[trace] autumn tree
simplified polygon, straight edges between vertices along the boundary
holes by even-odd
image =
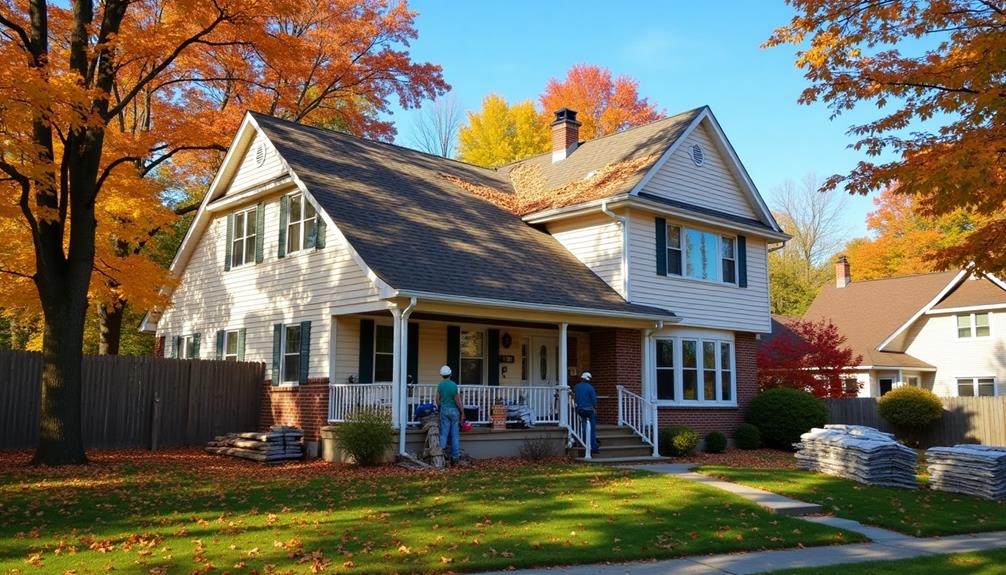
[[[799,98],[806,105],[823,100],[835,116],[864,104],[881,110],[873,121],[851,127],[855,148],[868,155],[849,174],[832,176],[824,187],[862,194],[899,184],[897,193],[911,198],[915,212],[926,218],[940,218],[962,210],[974,217],[974,228],[933,251],[936,268],[958,267],[974,262],[980,271],[1001,272],[1006,270],[1006,172],[1003,168],[1003,151],[1006,147],[1006,93],[1003,89],[1003,76],[1006,71],[1006,5],[999,1],[967,0],[880,2],[869,0],[787,0],[798,12],[788,24],[776,30],[765,45],[799,45],[796,61],[810,83]]]
[[[456,151],[458,140],[458,134],[463,121],[463,115],[459,102],[453,96],[444,96],[437,99],[418,110],[414,129],[413,142],[417,148],[427,153],[447,158],[452,157]]]
[[[859,389],[857,385],[849,384],[853,369],[861,364],[862,358],[845,345],[846,339],[830,321],[823,319],[817,322],[799,319],[774,320],[773,335],[766,341],[759,344],[756,356],[759,386],[762,390],[777,387],[785,387],[808,391],[819,397],[834,398],[856,396]]]
[[[550,133],[547,125],[543,123],[532,102],[527,101],[511,105],[501,96],[491,94],[483,99],[480,111],[468,113],[468,122],[459,132],[458,156],[460,160],[477,165],[493,167],[502,165],[547,151],[550,145]]]

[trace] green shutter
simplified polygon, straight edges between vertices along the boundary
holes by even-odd
[[[489,329],[487,336],[488,370],[488,385],[497,386],[500,384],[500,364],[499,360],[500,342],[500,333],[498,329]]]
[[[300,385],[304,385],[308,382],[310,354],[311,332],[311,321],[302,321],[300,324],[300,347],[299,370],[298,379]]]
[[[745,289],[748,285],[747,276],[747,261],[746,236],[738,235],[736,239],[737,248],[738,282],[738,286]]]
[[[409,323],[408,328],[407,343],[408,347],[407,354],[407,374],[412,376],[412,383],[419,384],[418,376],[419,354],[418,355],[419,335],[419,331],[420,327],[418,323]]]
[[[180,350],[182,342],[182,336],[174,336],[173,341],[172,355],[170,356],[173,358],[180,358],[181,356]]]
[[[327,226],[320,214],[317,218],[317,232],[316,249],[321,249],[325,247],[326,241],[327,230]]]
[[[279,228],[278,251],[278,257],[283,258],[286,254],[287,228],[288,222],[289,196],[282,196],[280,199],[280,217]]]
[[[283,324],[274,324],[273,358],[272,359],[272,385],[279,385],[281,376],[282,345],[283,329]]]
[[[224,351],[226,332],[222,330],[216,331],[215,352],[215,360],[222,360],[224,357]]]
[[[196,333],[192,336],[193,338],[193,359],[198,359],[200,356],[200,350],[201,334]]]
[[[264,203],[259,203],[256,208],[256,231],[255,254],[255,263],[262,263],[264,256],[264,237],[265,233],[264,229],[265,221],[265,212]]]
[[[241,328],[238,330],[237,353],[237,361],[244,361],[245,357],[246,328]]]
[[[449,326],[447,328],[447,345],[446,356],[447,354],[446,364],[452,369],[454,380],[459,381],[460,351],[460,326]]]
[[[360,319],[360,326],[359,352],[358,371],[358,383],[373,383],[374,367],[374,344],[375,324],[373,320],[365,319]]]
[[[226,233],[225,256],[224,269],[228,272],[231,268],[232,252],[233,244],[234,222],[234,214],[229,214],[226,219]]]
[[[667,276],[667,227],[665,218],[655,218],[656,263],[656,274]]]

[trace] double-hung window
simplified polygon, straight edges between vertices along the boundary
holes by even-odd
[[[656,341],[656,376],[657,400],[673,401],[676,399],[675,390],[676,377],[675,379],[674,341],[667,339],[661,339]]]
[[[181,359],[193,359],[198,357],[198,348],[197,337],[193,335],[189,335],[187,336],[182,336],[179,340],[180,344],[177,353],[177,357]]]
[[[257,220],[257,207],[234,213],[233,226],[233,235],[231,247],[231,268],[255,262],[256,250]]]
[[[239,356],[239,332],[236,330],[224,332],[224,337],[223,354],[222,359],[226,361],[237,361]]]
[[[685,406],[692,405],[735,405],[736,399],[734,356],[733,342],[720,339],[693,337],[657,338],[655,345],[655,371],[654,376],[656,399],[665,404]]]
[[[966,377],[966,378],[956,378],[957,390],[957,395],[963,397],[981,396],[986,397],[998,396],[997,384],[994,377]]]
[[[669,224],[666,230],[667,261],[666,274],[671,275],[678,275],[690,278],[733,284],[737,284],[737,242],[736,238],[702,230]]]
[[[299,382],[301,355],[301,325],[284,325],[283,332],[282,381],[285,383],[294,383]]]
[[[956,315],[957,334],[958,338],[962,339],[966,338],[989,337],[991,333],[990,320],[990,314],[986,312],[962,314]]]
[[[393,326],[387,325],[375,325],[375,331],[374,354],[374,382],[389,382],[393,381],[393,371],[394,351],[393,347],[394,337],[394,331]]]
[[[482,385],[483,375],[485,359],[484,333],[480,331],[472,331],[462,330],[460,334],[460,360],[458,382],[463,385]]]
[[[318,229],[317,214],[314,207],[307,199],[304,194],[289,195],[289,212],[287,228],[286,253],[292,253],[304,249],[310,249],[316,247]]]

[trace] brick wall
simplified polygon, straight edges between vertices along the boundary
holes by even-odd
[[[327,424],[329,393],[328,378],[308,379],[304,386],[278,387],[272,385],[270,380],[264,381],[262,408],[260,416],[260,427],[264,430],[273,424],[293,425],[304,429],[306,440],[317,440],[320,436],[320,428]]]
[[[598,423],[617,424],[617,393],[616,386],[621,385],[636,393],[641,393],[642,379],[641,365],[642,341],[641,331],[629,329],[604,329],[591,332],[590,343],[590,371],[593,377],[592,382],[599,396],[606,396],[598,401]]]
[[[696,430],[702,436],[712,431],[720,431],[730,437],[738,424],[743,422],[747,405],[757,392],[756,338],[754,334],[735,332],[735,350],[738,408],[660,408],[658,414],[661,427],[673,425],[684,425]]]

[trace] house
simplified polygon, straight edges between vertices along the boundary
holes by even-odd
[[[822,289],[803,318],[814,320],[830,319],[847,339],[847,344],[864,359],[855,374],[861,385],[860,397],[878,397],[898,386],[909,385],[927,388],[942,396],[992,396],[1006,393],[1006,284],[993,275],[980,276],[968,270],[951,271],[856,282],[851,281],[850,264],[843,255],[836,264],[836,283]]]
[[[357,406],[390,406],[395,426],[411,421],[414,405],[432,399],[441,364],[452,366],[475,422],[489,422],[490,405],[499,401],[528,405],[536,424],[571,429],[566,385],[582,371],[591,370],[601,399],[600,422],[627,425],[648,441],[655,441],[653,422],[687,424],[701,431],[733,431],[755,390],[755,339],[769,330],[767,245],[789,239],[776,223],[709,108],[704,107],[605,137],[580,143],[575,111],[560,109],[553,124],[553,151],[500,169],[485,168],[254,113],[247,113],[172,263],[176,283],[167,308],[147,314],[142,329],[155,332],[159,354],[267,363],[262,425],[279,422],[302,425],[312,437],[327,422],[338,422]]]

